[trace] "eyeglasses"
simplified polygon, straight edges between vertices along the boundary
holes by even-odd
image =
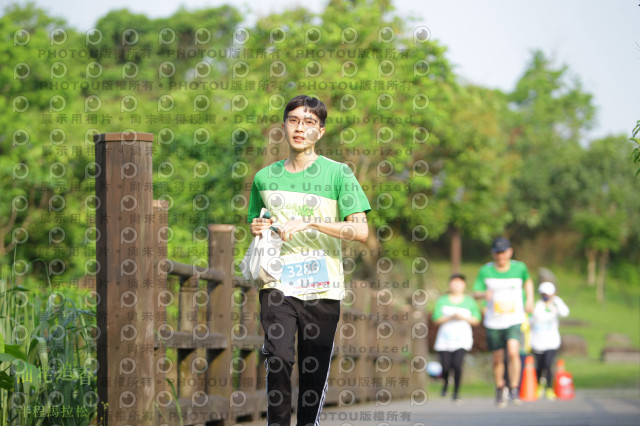
[[[319,121],[310,117],[306,117],[302,119],[298,117],[294,116],[287,116],[286,121],[287,125],[291,126],[292,127],[297,128],[301,122],[303,123],[305,127],[311,127],[315,126],[318,122]]]

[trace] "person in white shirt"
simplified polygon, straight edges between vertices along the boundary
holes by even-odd
[[[553,377],[552,370],[556,355],[561,343],[561,339],[558,327],[559,325],[559,317],[565,317],[569,315],[569,309],[562,299],[556,295],[556,288],[554,284],[550,282],[544,282],[539,285],[538,291],[542,300],[537,301],[535,305],[532,317],[531,334],[531,345],[532,351],[536,359],[536,371],[539,385],[543,374],[545,372],[546,384],[546,389],[545,394],[548,399],[555,399],[555,395],[553,389]],[[540,386],[540,393],[544,392]]]

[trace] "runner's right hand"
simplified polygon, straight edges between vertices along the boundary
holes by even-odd
[[[493,298],[493,290],[491,289],[487,289],[485,293],[485,297],[487,301],[491,301]]]
[[[272,217],[268,219],[264,218],[254,218],[251,224],[250,223],[251,233],[255,236],[260,235],[264,230],[269,228],[276,220]]]

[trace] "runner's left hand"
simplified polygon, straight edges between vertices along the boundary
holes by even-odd
[[[525,311],[528,313],[532,313],[534,309],[533,302],[532,300],[528,299],[527,298],[525,305]]]
[[[301,219],[296,220],[287,222],[279,228],[280,232],[281,240],[286,241],[290,239],[294,233],[303,231],[310,228],[311,223],[303,220]]]

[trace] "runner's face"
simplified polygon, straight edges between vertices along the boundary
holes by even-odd
[[[449,283],[449,288],[451,293],[455,295],[463,294],[465,290],[466,286],[466,285],[465,281],[459,278],[453,278]]]
[[[286,139],[291,149],[296,152],[300,152],[307,151],[314,152],[315,143],[323,136],[325,129],[320,126],[318,117],[303,106],[290,111],[282,124]]]
[[[501,268],[506,266],[511,258],[513,251],[510,247],[508,249],[502,252],[494,252],[493,255],[496,265]]]

